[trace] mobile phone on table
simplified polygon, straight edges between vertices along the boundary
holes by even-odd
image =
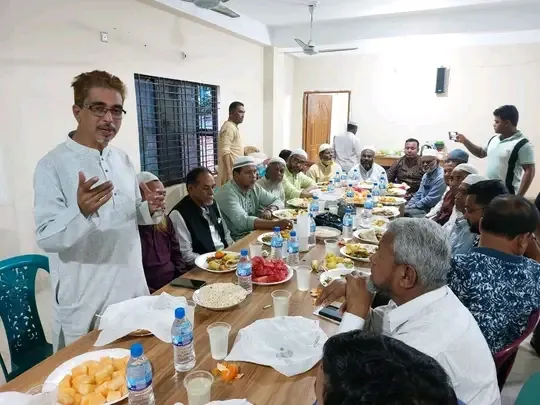
[[[323,307],[315,311],[314,314],[325,319],[329,320],[334,323],[340,323],[342,319],[342,316],[339,311],[339,307],[334,304],[332,304],[325,307]]]
[[[457,138],[458,132],[454,131],[450,131],[448,132],[449,138],[449,139],[455,141]]]
[[[197,290],[206,285],[206,282],[201,280],[190,279],[184,278],[180,276],[172,281],[170,283],[171,286],[178,287],[186,288],[190,289]]]

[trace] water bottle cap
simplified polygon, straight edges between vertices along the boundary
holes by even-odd
[[[368,198],[372,198],[372,194],[370,194],[372,193],[368,194]]]
[[[280,232],[280,227],[274,227],[274,232]]]
[[[185,309],[183,307],[179,307],[175,309],[175,318],[177,319],[181,319],[185,317]]]
[[[376,182],[374,182],[374,186],[377,186],[379,184]]]
[[[358,170],[359,169],[354,169],[354,172],[357,172]]]
[[[349,187],[352,187],[352,183],[349,183]]]
[[[134,358],[142,356],[143,352],[144,353],[143,347],[140,343],[136,343],[132,345],[131,348],[130,353],[131,351],[131,357],[135,357]]]
[[[314,195],[313,198],[314,200],[318,200],[319,197],[316,195]]]
[[[290,236],[292,237],[296,237],[296,235],[297,235],[295,230],[293,230],[290,232]]]
[[[347,206],[345,210],[346,213],[350,213],[352,212],[352,208],[349,206]]]
[[[241,249],[241,256],[248,256],[248,249]]]

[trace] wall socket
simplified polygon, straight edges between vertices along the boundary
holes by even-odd
[[[101,42],[105,42],[108,43],[108,33],[106,32],[100,32],[100,34]]]

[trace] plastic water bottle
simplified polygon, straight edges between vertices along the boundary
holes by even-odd
[[[316,245],[316,224],[314,220],[314,217],[311,213],[310,216],[310,231],[308,240],[308,244],[312,246],[315,245]]]
[[[131,356],[127,364],[126,377],[128,392],[128,405],[155,405],[155,400],[152,385],[152,367],[144,352],[142,345],[139,343],[134,343],[131,348]]]
[[[344,189],[347,185],[348,179],[347,174],[344,170],[341,173],[341,185]]]
[[[248,256],[248,249],[241,249],[241,255],[240,260],[237,266],[237,270],[236,272],[238,280],[238,285],[246,290],[249,294],[252,293],[253,288],[252,285],[252,265],[250,260]],[[280,228],[278,227],[274,229],[274,232],[277,228],[277,233],[281,241],[281,247],[283,243],[283,238],[281,237]],[[272,253],[274,250],[274,238],[277,236],[274,234],[272,241]],[[282,248],[278,249],[281,256],[282,251]]]
[[[171,341],[172,339],[174,358],[173,356],[175,370],[178,372],[185,372],[194,368],[196,361],[193,339],[193,326],[187,318],[183,306],[175,309],[175,318],[171,330]]]
[[[288,241],[288,262],[289,266],[297,266],[299,263],[299,243],[297,237],[296,230],[295,232],[294,230],[290,232],[290,237]]]
[[[346,197],[349,198],[354,198],[355,193],[352,187],[352,183],[349,183],[348,186],[346,193]]]
[[[380,194],[382,196],[386,195],[387,191],[387,187],[384,175],[383,174],[380,178],[379,184]]]
[[[339,170],[338,172],[337,170],[334,178],[335,187],[340,187],[341,178]]]
[[[373,207],[374,206],[372,196],[371,194],[368,194],[367,198],[364,204],[364,207],[362,215],[362,225],[365,227],[369,227],[371,226],[371,222]]]
[[[319,201],[319,197],[315,195],[314,195],[312,200],[310,204],[310,212],[314,217],[318,215],[319,213],[320,208]]]
[[[334,180],[330,179],[329,182],[329,183],[327,187],[327,192],[333,192],[335,191]]]
[[[345,214],[343,218],[342,232],[344,240],[348,240],[352,239],[353,235],[353,222],[352,209],[351,207],[347,207],[345,211]]]
[[[280,227],[275,227],[274,229],[274,233],[271,240],[271,249],[270,258],[273,259],[277,260],[282,258],[283,246],[283,239],[281,235]]]
[[[373,185],[372,194],[373,199],[373,203],[376,204],[379,202],[380,190],[379,184],[375,182]]]
[[[359,177],[358,170],[359,169],[355,169],[354,168],[353,173],[351,176],[351,180],[355,182],[357,182]]]

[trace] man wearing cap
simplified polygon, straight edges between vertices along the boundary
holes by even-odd
[[[468,163],[469,159],[469,154],[461,149],[454,149],[447,154],[446,162],[453,162],[457,165],[464,163]]]
[[[292,229],[292,224],[289,220],[271,221],[273,211],[284,207],[284,203],[278,198],[271,194],[256,183],[257,171],[254,159],[250,157],[238,157],[234,163],[233,168],[233,179],[221,187],[216,193],[215,197],[227,226],[230,230],[232,239],[236,241],[247,235],[254,230],[272,230],[274,226],[278,226],[282,229]]]
[[[421,159],[418,154],[419,150],[419,141],[413,138],[410,138],[405,141],[405,145],[404,149],[405,155],[397,161],[388,169],[387,174],[389,182],[394,183],[405,183],[410,187],[406,198],[409,198],[418,190],[424,173],[422,169]]]
[[[286,193],[285,189],[287,188],[289,194],[293,194],[296,190],[291,183],[283,181],[286,168],[286,161],[279,157],[275,157],[270,159],[267,164],[265,175],[256,182],[258,184],[281,201],[286,201],[285,197]],[[311,197],[311,193],[302,191],[299,197],[303,198],[307,198]]]
[[[314,180],[303,173],[303,169],[306,163],[307,157],[307,153],[301,149],[296,149],[292,151],[290,156],[286,163],[285,176],[283,181],[284,185],[286,201],[291,199],[300,197],[303,192],[307,192],[313,190],[317,187]]]
[[[364,146],[361,151],[361,155],[360,164],[356,164],[349,172],[349,179],[355,173],[355,169],[358,176],[359,181],[364,182],[378,183],[383,175],[385,183],[388,183],[386,172],[383,167],[374,162],[375,155],[376,151],[374,146],[368,145],[370,146]]]
[[[334,152],[332,146],[328,144],[322,144],[319,148],[319,162],[311,166],[307,171],[306,175],[311,178],[318,183],[322,183],[329,182],[330,179],[334,177],[336,172],[341,172],[342,169],[341,166],[333,161],[333,154]]]
[[[361,146],[358,138],[356,135],[358,128],[358,124],[349,120],[347,127],[347,132],[334,137],[333,141],[335,160],[336,162],[343,170],[347,172],[353,168],[360,160],[361,154]]]
[[[419,189],[410,200],[405,207],[405,216],[422,218],[440,200],[444,192],[446,186],[444,180],[444,170],[439,164],[439,159],[437,151],[433,149],[426,149],[421,157],[421,162],[424,173]]]
[[[229,115],[228,119],[221,128],[218,137],[218,149],[217,147],[218,157],[219,185],[223,185],[233,177],[232,172],[235,159],[244,155],[244,149],[238,126],[243,123],[245,112],[244,104],[238,101],[229,104]]]

